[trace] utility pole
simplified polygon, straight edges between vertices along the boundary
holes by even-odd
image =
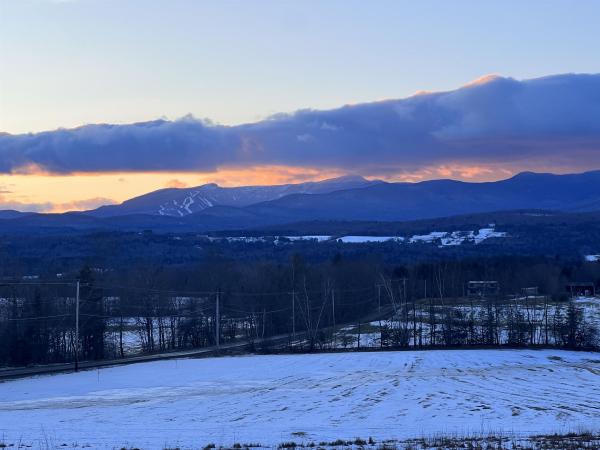
[[[80,282],[81,281],[77,280],[76,285],[76,308],[75,339],[75,371],[78,371],[79,367],[79,314],[80,292]]]
[[[295,290],[293,290],[292,293],[292,348],[294,344],[294,343],[296,339],[296,334],[295,313]]]
[[[405,320],[406,328],[408,328],[408,320],[409,322],[408,313],[407,295],[406,288],[406,278],[404,277],[402,278],[403,284],[403,288],[404,306]]]
[[[218,290],[216,296],[216,303],[215,324],[215,335],[216,347],[219,348],[220,344],[220,290]]]
[[[332,308],[333,328],[333,341],[334,347],[335,349],[336,337],[336,330],[335,311],[335,294],[333,288],[331,292],[332,296]]]
[[[383,334],[382,330],[381,313],[381,284],[377,284],[378,292],[378,309],[379,323],[380,343],[380,348],[383,348]]]

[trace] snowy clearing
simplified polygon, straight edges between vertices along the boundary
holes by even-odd
[[[346,244],[359,244],[392,242],[413,244],[417,243],[432,244],[436,244],[440,247],[461,245],[465,243],[479,244],[490,238],[506,238],[508,233],[496,231],[494,224],[490,224],[488,228],[483,228],[473,231],[458,231],[444,232],[434,231],[424,235],[402,236],[382,236],[360,235],[349,235],[337,237],[326,235],[277,236],[240,236],[218,237],[205,237],[210,241],[226,241],[232,243],[246,243],[250,244],[261,243],[272,243],[275,245],[280,245],[292,242],[307,241],[315,241],[320,243],[327,242],[336,242]]]
[[[327,241],[331,239],[331,236],[325,235],[308,235],[306,236],[283,236],[287,239],[291,241],[298,241],[306,240],[313,241],[315,240],[319,242]]]
[[[144,448],[161,448],[166,445],[197,448],[210,442],[227,446],[237,442],[272,445],[291,440],[303,442],[374,437],[378,439],[402,439],[443,433],[460,434],[498,432],[526,435],[600,429],[600,354],[551,350],[450,350],[446,351],[427,351],[230,357],[163,361],[68,374],[40,377],[0,383],[0,434],[5,442],[49,442],[55,446],[75,443],[103,447],[137,446]]]
[[[405,239],[403,237],[393,236],[344,236],[337,239],[338,242],[347,243],[366,243],[381,242],[394,241],[401,242]]]
[[[491,223],[489,228],[482,228],[477,231],[464,231],[442,232],[432,232],[426,235],[415,235],[408,239],[410,243],[432,243],[439,242],[439,247],[448,246],[453,246],[460,245],[466,242],[471,242],[475,244],[479,244],[490,238],[503,238],[507,236],[507,233],[503,232],[497,232]]]

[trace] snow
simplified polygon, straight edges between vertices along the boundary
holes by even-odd
[[[580,297],[575,297],[571,300],[575,303],[590,304],[596,304],[600,305],[600,297],[594,297],[578,296]]]
[[[490,238],[501,238],[506,237],[507,233],[495,231],[494,225],[490,224],[487,228],[482,228],[476,231],[455,231],[449,232],[433,231],[427,234],[421,235],[414,235],[407,238],[400,236],[345,236],[337,239],[338,242],[347,243],[361,243],[384,242],[394,241],[397,242],[408,242],[409,244],[422,243],[428,244],[439,243],[439,247],[460,245],[466,242],[471,242],[475,244],[479,244]]]
[[[242,236],[214,237],[208,237],[209,240],[214,241],[226,240],[230,242],[259,243],[271,242],[275,245],[297,241],[336,242],[346,244],[382,243],[389,242],[416,244],[414,243],[438,244],[439,247],[460,245],[466,242],[471,242],[475,244],[479,244],[489,238],[499,238],[506,237],[507,233],[495,231],[492,223],[488,228],[484,228],[474,231],[460,231],[444,232],[434,231],[424,235],[414,235],[410,237],[397,236],[348,235],[335,238],[328,235],[273,236],[258,236],[254,237]]]
[[[273,244],[279,244],[283,242],[279,238],[284,238],[289,241],[313,241],[322,242],[330,240],[332,236],[324,235],[303,235],[299,236],[239,236],[217,237],[207,237],[211,241],[222,241],[252,243],[260,243],[273,242]]]
[[[414,235],[409,240],[410,243],[415,243],[419,242],[428,243],[440,242],[440,247],[460,245],[466,242],[472,242],[475,244],[479,244],[490,238],[501,238],[506,237],[506,232],[498,232],[492,227],[488,228],[482,228],[476,231],[432,232],[426,235]]]
[[[173,199],[160,205],[158,211],[157,211],[159,215],[164,215],[177,216],[182,217],[194,213],[195,210],[200,211],[214,206],[214,204],[210,197],[203,197],[199,195],[206,191],[200,190],[188,191],[188,195],[184,196],[181,200]],[[203,186],[205,190],[209,190],[211,186]],[[193,211],[192,207],[195,203],[196,205]]]
[[[306,235],[302,236],[283,236],[290,241],[315,240],[319,242],[327,241],[331,239],[331,236],[327,235]]]
[[[575,297],[572,301],[577,304],[578,308],[582,310],[584,318],[593,324],[600,324],[600,297]]]
[[[403,237],[393,236],[344,236],[337,239],[338,242],[347,243],[361,243],[378,242],[378,243],[390,241],[403,241],[404,239]]]
[[[360,336],[360,348],[381,348],[381,331],[405,328],[407,344],[415,348],[420,344],[431,345],[432,331],[439,343],[443,336],[443,324],[449,312],[454,317],[464,321],[470,318],[474,321],[474,333],[480,337],[489,313],[486,305],[464,303],[444,306],[434,304],[432,312],[426,304],[418,303],[413,323],[412,312],[409,312],[408,323],[404,322],[393,314],[381,320],[363,324],[351,324],[337,330],[335,342],[326,344],[326,348],[353,349],[359,347],[358,337]],[[571,302],[544,304],[544,297],[532,298],[533,297],[513,299],[510,304],[498,304],[494,310],[497,327],[497,339],[503,344],[509,343],[509,314],[520,313],[531,326],[528,332],[528,337],[533,343],[543,345],[546,341],[550,345],[561,345],[560,333],[554,333],[551,329],[546,335],[544,325],[547,319],[549,322],[565,320]],[[600,297],[577,297],[571,300],[582,315],[583,322],[588,326],[600,323]],[[433,328],[430,324],[430,318],[432,313],[436,322]],[[391,337],[387,337],[389,346]]]
[[[326,441],[357,438],[402,439],[424,435],[502,432],[525,436],[536,434],[600,429],[600,357],[594,353],[550,350],[448,350],[296,355],[247,356],[163,361],[10,381],[0,383],[0,435],[4,441],[54,448],[64,444],[90,445],[94,448],[133,446],[148,449],[162,448],[168,445],[183,448],[198,448],[211,442],[221,445],[250,442],[273,446],[285,441]]]
[[[499,238],[506,237],[506,232],[498,232],[493,228],[484,228],[480,229],[478,233],[474,237],[474,243],[478,244],[483,241],[490,238]]]
[[[440,239],[448,234],[447,232],[432,232],[426,235],[416,235],[412,236],[409,240],[410,243],[414,243],[421,242],[430,243],[437,239]]]
[[[256,243],[262,243],[267,241],[268,240],[264,237],[255,237],[251,236],[247,237],[245,236],[241,236],[239,237],[235,237],[215,238],[211,238],[211,240],[222,240],[224,239],[229,242],[235,242]]]

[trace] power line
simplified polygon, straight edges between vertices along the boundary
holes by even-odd
[[[144,315],[140,316],[136,316],[139,320],[148,319],[159,319],[182,318],[202,318],[211,317],[208,315],[182,315],[172,314],[174,315],[150,316]],[[118,319],[120,319],[120,316],[114,316],[94,314],[80,313],[80,316],[84,316],[90,318]]]
[[[93,287],[104,289],[111,290],[109,289],[132,291],[138,291],[154,293],[159,294],[174,294],[197,295],[216,295],[217,291],[192,291],[170,290],[166,290],[147,287],[128,286],[116,285],[105,285],[97,284]]]
[[[275,310],[263,311],[260,310],[254,311],[241,310],[233,308],[227,307],[222,307],[222,309],[233,312],[235,312],[247,314],[267,314],[281,312],[291,310],[291,307],[288,307],[280,309]]]
[[[336,301],[336,305],[346,306],[350,306],[366,304],[368,303],[375,302],[375,298],[377,297],[371,297],[367,299],[368,300],[353,302],[340,302]]]
[[[10,318],[4,320],[13,321],[20,321],[33,320],[50,319],[55,318],[70,317],[73,315],[71,314],[64,314],[62,315],[39,316],[34,317],[14,318]]]
[[[159,294],[164,294],[199,295],[215,295],[219,294],[219,291],[194,291],[176,290],[160,289],[147,287],[131,286],[96,284],[92,287],[110,290],[109,289],[149,292]],[[247,296],[280,296],[294,294],[290,289],[285,291],[255,292],[242,292],[220,291],[221,295],[225,294],[228,296],[238,296],[242,297]],[[369,287],[337,290],[337,292],[341,293],[362,292],[372,290],[372,286]],[[300,293],[315,294],[323,293],[323,290],[307,290]]]
[[[77,282],[75,279],[75,281],[63,282],[46,282],[42,281],[34,282],[0,282],[0,287],[5,286],[24,286],[47,285],[54,285],[75,286]],[[82,282],[81,286],[87,286],[90,284],[83,284]]]
[[[189,291],[186,290],[162,289],[147,287],[102,284],[80,283],[80,287],[89,287],[106,290],[112,290],[139,291],[159,294],[184,295],[217,295],[218,291],[207,290]],[[70,281],[53,282],[47,281],[23,282],[0,282],[0,287],[5,286],[44,286],[48,285],[65,286],[75,286],[78,280]],[[253,292],[224,292],[229,296],[270,296],[289,295],[294,292],[287,290],[285,291]],[[363,292],[372,289],[370,285],[369,287],[337,290],[340,293]],[[308,290],[301,293],[314,294],[318,294],[324,292],[321,290]]]

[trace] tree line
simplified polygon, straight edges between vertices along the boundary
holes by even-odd
[[[140,265],[114,271],[95,272],[86,266],[65,283],[16,283],[0,285],[0,364],[16,366],[74,361],[76,354],[84,361],[123,357],[135,353],[151,353],[211,346],[236,340],[256,342],[257,347],[266,347],[261,339],[273,336],[288,336],[287,347],[307,351],[342,347],[343,328],[353,324],[362,329],[377,334],[379,347],[396,348],[483,345],[553,345],[571,348],[594,348],[598,346],[595,322],[573,303],[568,303],[564,285],[570,281],[600,281],[600,264],[567,264],[556,259],[508,257],[452,261],[435,261],[402,266],[385,264],[375,256],[352,259],[338,255],[327,261],[308,261],[299,254],[284,263],[266,260],[244,261],[221,259],[180,266]],[[470,280],[497,280],[502,289],[496,298],[465,299],[465,285]],[[80,281],[79,336],[75,335],[75,278]],[[519,298],[520,289],[535,285],[542,295],[536,300]],[[381,326],[373,330],[372,324],[381,321]]]

